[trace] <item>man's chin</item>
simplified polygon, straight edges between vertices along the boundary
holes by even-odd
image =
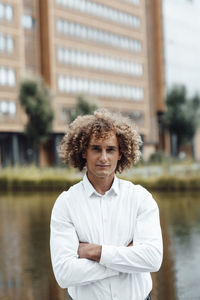
[[[113,175],[113,176],[115,175],[111,172],[106,171],[103,171],[96,173],[96,176],[100,178],[105,178]]]

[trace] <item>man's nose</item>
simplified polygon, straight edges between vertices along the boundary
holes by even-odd
[[[101,161],[103,162],[107,160],[107,154],[105,150],[102,150],[100,158]]]

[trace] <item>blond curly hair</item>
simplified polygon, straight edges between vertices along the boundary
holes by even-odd
[[[118,140],[119,147],[119,151],[121,155],[121,159],[119,160],[115,171],[120,173],[125,169],[129,168],[139,160],[140,156],[140,147],[142,143],[141,138],[135,126],[132,121],[118,113],[112,113],[104,109],[100,109],[95,111],[93,115],[78,116],[69,126],[66,134],[61,141],[59,148],[59,155],[65,163],[69,162],[72,167],[78,168],[81,172],[86,165],[86,160],[82,156],[83,153],[85,153],[88,147],[91,135],[92,137],[93,135],[96,139],[108,137],[111,133],[115,133]]]

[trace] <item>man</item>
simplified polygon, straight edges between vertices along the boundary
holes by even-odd
[[[69,161],[73,167],[77,167],[80,171],[86,166],[87,172],[81,182],[71,187],[67,192],[63,192],[57,199],[52,212],[51,223],[51,239],[50,243],[52,263],[55,276],[61,288],[68,288],[69,293],[74,300],[139,300],[150,299],[150,292],[152,288],[151,272],[159,271],[162,259],[162,241],[158,208],[150,193],[139,185],[135,185],[128,181],[122,180],[116,177],[115,173],[122,171],[138,161],[140,154],[141,139],[133,125],[128,119],[116,114],[112,114],[105,110],[98,110],[92,115],[78,117],[70,126],[60,145],[60,155],[65,161]]]

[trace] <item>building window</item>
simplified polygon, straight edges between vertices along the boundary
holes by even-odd
[[[13,9],[11,5],[8,5],[0,3],[0,20],[4,20],[9,22],[13,20]]]
[[[8,53],[12,53],[14,49],[14,39],[10,36],[8,34],[7,39],[7,51]]]
[[[142,43],[138,40],[122,36],[119,36],[115,34],[97,29],[70,22],[66,20],[59,19],[58,18],[56,27],[58,32],[65,35],[69,35],[75,37],[79,37],[90,40],[92,41],[110,45],[114,47],[118,47],[129,51],[136,52],[141,52],[142,48]]]
[[[132,61],[119,59],[93,53],[75,50],[76,49],[70,49],[63,47],[58,47],[57,52],[57,56],[58,62],[68,64],[76,65],[82,67],[92,68],[95,69],[108,71],[113,72],[117,72],[129,75],[140,77],[143,75],[143,67],[141,63]]]
[[[12,120],[16,115],[16,103],[13,101],[4,100],[0,100],[0,116],[9,116]]]
[[[62,93],[83,93],[81,92],[92,94],[99,96],[117,98],[131,100],[136,101],[140,101],[144,99],[144,92],[143,88],[135,86],[123,85],[95,80],[89,80],[85,78],[79,78],[61,75],[58,78],[58,90]]]
[[[63,76],[60,76],[58,80],[58,87],[60,92],[64,92],[65,90],[65,80]]]
[[[114,22],[121,23],[134,28],[139,28],[141,24],[140,18],[136,16],[129,14],[123,12],[110,7],[98,3],[85,0],[75,0],[71,1],[65,0],[56,0],[57,5],[60,5],[74,9],[94,15],[102,18],[110,20]],[[139,1],[132,1],[134,0],[128,2],[134,2],[134,4],[139,3]]]
[[[140,0],[125,0],[123,1],[128,2],[132,4],[137,6],[140,5]]]
[[[15,86],[16,82],[16,80],[15,71],[11,68],[6,68],[2,66],[1,68],[0,66],[0,85],[3,86],[8,86],[12,87]]]
[[[70,113],[69,108],[63,107],[61,109],[61,121],[67,123],[70,121]]]
[[[7,81],[9,86],[14,86],[15,84],[15,74],[13,70],[12,69],[8,69],[7,72]]]
[[[6,35],[2,33],[0,33],[0,53],[13,53],[14,47],[14,42],[13,38],[9,35]]]
[[[1,67],[0,70],[0,85],[5,86],[7,82],[7,72],[5,68],[3,67]]]
[[[4,35],[0,33],[0,52],[5,52],[6,50],[6,40]]]
[[[12,102],[9,102],[9,112],[11,117],[14,117],[16,114],[16,103],[14,101],[10,101]]]
[[[2,115],[7,115],[8,113],[8,102],[3,100],[3,101],[0,102],[0,111]]]
[[[28,29],[26,30],[31,30],[35,28],[36,21],[35,20],[32,16],[28,15],[23,15],[21,21],[23,28]]]

